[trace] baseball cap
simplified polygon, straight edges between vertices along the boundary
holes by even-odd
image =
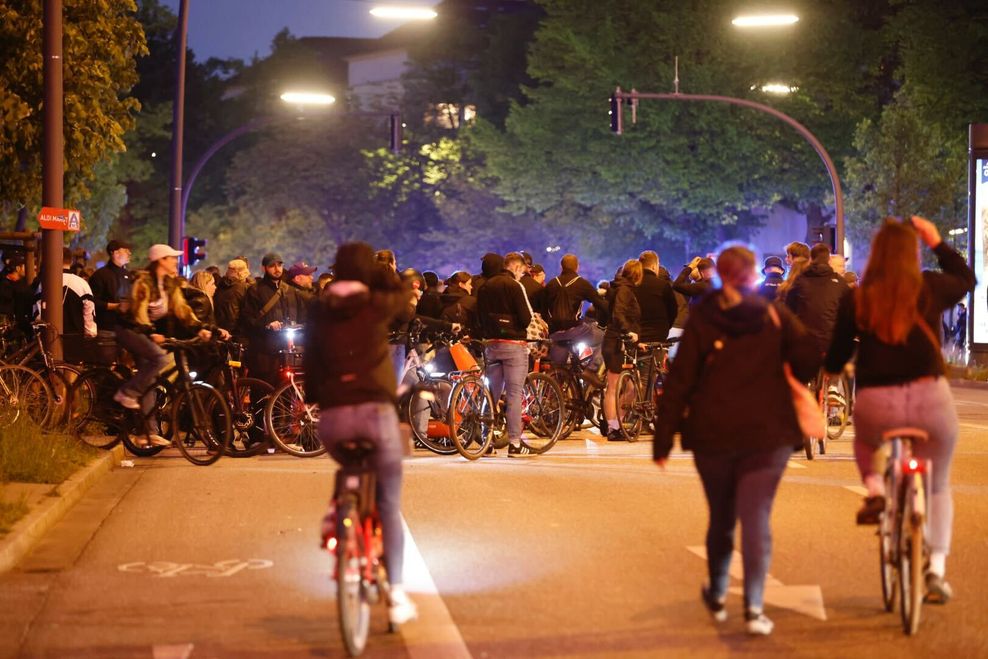
[[[299,275],[309,275],[315,272],[319,268],[310,266],[303,261],[294,263],[289,269],[287,275],[289,279],[291,279]]]
[[[24,254],[20,252],[5,252],[3,258],[3,262],[10,267],[14,267],[26,264],[26,258]]]
[[[152,263],[166,257],[175,256],[180,256],[184,253],[180,250],[177,250],[166,244],[155,244],[150,247],[148,251],[148,260]]]
[[[715,264],[713,260],[707,257],[702,257],[699,261],[697,265],[697,270],[703,270],[713,268]]]
[[[111,240],[108,244],[106,250],[108,255],[120,249],[132,249],[132,246],[128,242],[120,240]]]
[[[284,263],[284,261],[280,254],[273,252],[269,252],[263,256],[262,261],[262,267],[267,267],[276,263]]]
[[[782,259],[777,256],[770,256],[765,259],[762,273],[767,274],[768,269],[777,269],[780,273],[785,271]]]

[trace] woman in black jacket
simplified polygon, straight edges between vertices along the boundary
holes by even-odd
[[[630,340],[637,342],[640,333],[641,311],[634,289],[643,280],[643,270],[639,260],[628,260],[621,269],[617,277],[608,290],[606,300],[611,313],[603,339],[601,350],[607,372],[603,405],[608,427],[607,436],[608,441],[621,441],[626,439],[620,429],[620,421],[617,409],[617,382],[622,370],[624,360],[622,346],[623,337],[627,335]]]
[[[953,451],[959,431],[957,413],[943,363],[938,327],[942,313],[962,299],[975,285],[975,276],[963,257],[943,242],[935,225],[923,218],[912,217],[909,224],[888,220],[874,238],[864,278],[858,287],[847,292],[840,304],[833,339],[825,362],[828,373],[840,373],[855,349],[855,338],[860,340],[855,371],[858,394],[854,409],[856,459],[868,496],[858,515],[858,524],[878,523],[884,504],[883,468],[874,464],[875,451],[881,446],[883,432],[898,427],[917,427],[929,433],[929,440],[914,447],[915,456],[932,460],[930,516],[930,562],[926,576],[927,600],[944,604],[951,596],[950,586],[944,581],[946,556],[949,552],[953,513],[949,479]],[[942,272],[920,272],[918,235],[936,255]]]
[[[787,309],[771,310],[767,301],[752,290],[756,280],[755,255],[744,247],[730,247],[720,254],[716,266],[723,285],[693,307],[657,409],[655,423],[654,460],[663,467],[672,447],[674,433],[681,432],[682,448],[692,451],[708,502],[710,519],[706,540],[709,582],[701,591],[703,601],[717,622],[726,619],[725,603],[736,520],[741,520],[746,628],[750,634],[769,634],[774,624],[762,613],[764,584],[771,556],[770,512],[778,483],[793,449],[801,445],[802,439],[783,365],[789,363],[797,378],[808,380],[818,371],[820,356],[802,324]]]

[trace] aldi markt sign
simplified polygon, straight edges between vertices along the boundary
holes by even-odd
[[[38,217],[39,224],[42,229],[49,229],[67,231],[79,231],[81,228],[81,214],[79,210],[48,207],[43,207]]]

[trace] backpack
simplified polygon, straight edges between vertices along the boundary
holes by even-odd
[[[568,321],[576,320],[578,316],[578,311],[574,315],[574,303],[573,298],[568,288],[580,278],[575,277],[567,283],[563,285],[558,276],[554,279],[559,285],[559,289],[551,303],[546,310],[546,319],[552,331],[557,331],[562,328],[561,323]]]

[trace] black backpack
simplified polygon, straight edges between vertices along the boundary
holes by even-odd
[[[568,323],[577,319],[578,315],[578,304],[575,304],[573,297],[570,292],[569,287],[577,281],[580,277],[575,277],[567,283],[563,285],[558,276],[554,279],[560,287],[546,310],[547,315],[546,319],[552,332],[568,328],[563,326],[563,322]]]

